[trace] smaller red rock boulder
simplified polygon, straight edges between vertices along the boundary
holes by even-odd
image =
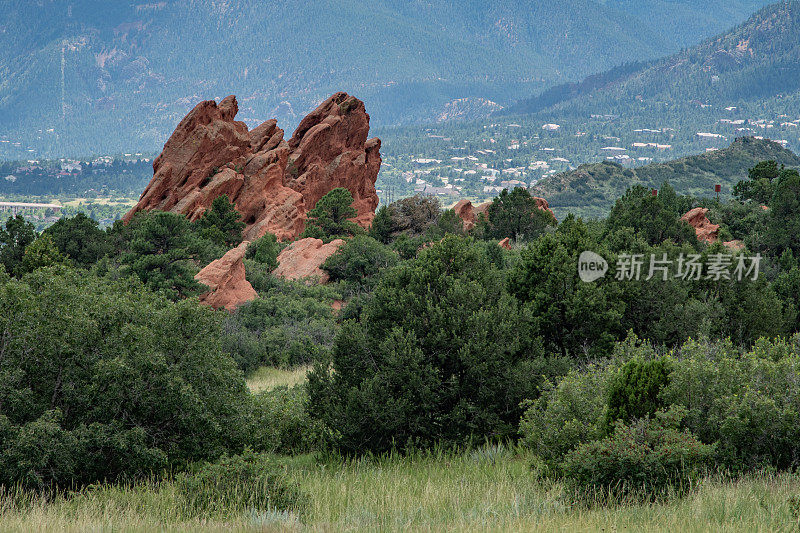
[[[715,242],[718,238],[718,234],[720,226],[713,223],[705,216],[709,209],[698,207],[692,209],[680,218],[695,229],[697,240],[705,242]]]
[[[278,267],[274,272],[275,276],[290,280],[311,279],[318,278],[320,283],[328,283],[329,275],[319,267],[345,243],[342,239],[337,239],[325,244],[322,240],[313,238],[304,238],[294,242],[284,249],[277,257]]]
[[[245,276],[245,269],[243,261],[249,242],[244,240],[239,246],[228,251],[223,257],[212,262],[201,270],[195,277],[197,281],[209,287],[210,291],[200,295],[200,302],[215,309],[224,308],[231,312],[241,305],[256,298],[257,294]]]

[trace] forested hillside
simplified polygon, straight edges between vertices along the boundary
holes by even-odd
[[[749,138],[739,138],[726,148],[662,163],[652,163],[638,168],[628,168],[610,161],[581,165],[575,170],[553,175],[542,180],[531,189],[534,194],[547,198],[551,206],[558,216],[564,216],[568,213],[586,216],[605,216],[613,205],[615,200],[629,187],[637,185],[658,189],[667,181],[678,193],[702,197],[714,196],[714,185],[721,185],[721,198],[729,197],[735,184],[746,178],[750,169],[761,160],[774,160],[779,164],[791,168],[800,167],[800,157],[772,141]]]
[[[644,16],[640,5],[584,0],[569,3],[535,2],[404,2],[386,0],[377,3],[280,1],[268,5],[250,0],[220,2],[170,1],[136,4],[82,0],[47,0],[36,3],[13,0],[0,7],[0,141],[0,157],[15,158],[59,155],[82,156],[131,150],[156,150],[173,125],[197,100],[238,94],[244,120],[253,123],[275,115],[289,126],[332,92],[344,89],[364,99],[376,124],[391,124],[455,116],[479,116],[533,92],[626,62],[659,57],[705,38],[718,26],[729,26],[743,19],[754,0],[738,0],[731,9],[708,10],[714,25],[692,25],[700,8],[691,0],[677,2],[675,11],[660,10],[658,17]],[[674,23],[683,29],[678,35],[663,30]]]
[[[800,89],[800,44],[796,37],[800,28],[800,3],[791,1],[773,4],[760,10],[743,24],[675,55],[648,63],[634,64],[589,77],[579,83],[561,85],[533,98],[521,101],[505,110],[505,114],[538,112],[565,101],[565,110],[605,107],[620,112],[634,112],[643,105],[673,105],[694,100],[705,105],[726,103],[731,105],[737,101],[747,101],[792,95]]]

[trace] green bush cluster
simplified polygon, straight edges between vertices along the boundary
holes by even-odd
[[[327,431],[320,421],[310,417],[307,408],[309,398],[307,387],[299,385],[291,388],[280,387],[255,394],[252,399],[252,415],[247,432],[250,444],[255,450],[273,453],[290,454],[306,453],[321,449],[325,444]]]
[[[639,344],[634,337],[617,346],[614,359],[601,366],[572,370],[556,384],[544,389],[542,396],[529,404],[520,425],[524,443],[538,454],[553,470],[582,485],[610,488],[616,483],[634,488],[642,484],[646,471],[650,477],[677,471],[668,465],[680,460],[687,468],[680,476],[709,465],[735,473],[765,468],[792,469],[800,465],[800,425],[800,385],[797,380],[800,358],[800,335],[791,339],[761,340],[750,350],[737,349],[729,341],[707,342],[689,341],[663,358],[656,357],[651,347]],[[672,487],[686,483],[689,478],[653,478],[652,482]],[[660,444],[641,439],[651,430],[665,440]],[[611,434],[607,429],[608,420],[615,420]],[[681,416],[664,418],[664,410]],[[692,450],[695,456],[680,456],[686,450]],[[624,454],[635,452],[634,460]],[[659,420],[671,422],[661,427]]]
[[[311,296],[302,296],[272,291],[242,306],[232,315],[225,319],[224,332],[222,340],[224,350],[231,355],[241,369],[250,372],[264,365],[278,366],[287,368],[310,363],[323,357],[333,344],[333,339],[338,329],[330,302]]]
[[[241,446],[246,438],[241,421],[247,412],[248,394],[241,373],[220,347],[221,328],[216,314],[190,300],[174,304],[130,281],[111,281],[68,270],[40,269],[21,280],[10,280],[0,285],[0,375],[0,485],[20,484],[34,488],[87,484],[106,479],[141,476],[166,468],[178,468],[192,461],[215,458],[224,452]]]
[[[560,470],[569,485],[586,495],[598,492],[617,498],[651,499],[686,492],[694,481],[709,470],[713,463],[715,446],[703,444],[687,430],[680,430],[678,425],[686,409],[674,408],[667,412],[660,411],[642,418],[634,419],[628,423],[617,421],[611,434],[605,438],[584,443],[565,454]]]

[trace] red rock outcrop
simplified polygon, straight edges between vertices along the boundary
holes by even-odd
[[[329,279],[329,274],[319,267],[345,243],[342,239],[336,239],[326,244],[322,240],[313,238],[303,238],[292,243],[281,251],[277,258],[278,266],[273,272],[275,276],[290,280],[294,280],[318,278],[320,283],[327,283]]]
[[[508,250],[512,249],[510,242],[510,238],[506,237],[498,242],[498,246],[500,246],[500,247]]]
[[[453,209],[457,216],[461,218],[464,230],[468,231],[474,228],[476,217],[472,203],[469,200],[463,199],[456,203]]]
[[[709,209],[698,207],[692,209],[682,216],[681,219],[686,222],[695,229],[697,240],[711,243],[717,240],[720,226],[713,223],[705,216]]]
[[[368,139],[369,116],[360,100],[341,92],[333,95],[302,120],[289,142],[275,120],[270,120],[250,131],[244,123],[234,120],[239,108],[234,96],[227,97],[218,104],[213,101],[200,102],[180,123],[153,164],[154,175],[137,204],[124,218],[127,223],[137,211],[156,209],[184,214],[192,220],[198,219],[217,197],[225,193],[233,201],[246,224],[243,236],[252,241],[271,231],[281,240],[296,239],[304,229],[305,215],[324,194],[337,187],[345,187],[352,192],[357,213],[356,222],[366,228],[371,223],[378,200],[374,184],[381,164],[380,139]]]
[[[223,308],[232,311],[241,305],[256,298],[257,294],[245,276],[245,267],[243,261],[249,242],[245,241],[238,246],[228,251],[223,257],[212,262],[204,268],[195,276],[195,280],[209,287],[210,291],[200,296],[200,302],[215,309]]]
[[[541,210],[543,210],[549,212],[551,216],[555,219],[556,218],[554,213],[550,208],[548,202],[543,198],[538,197],[534,197],[532,198],[536,201],[537,207]]]

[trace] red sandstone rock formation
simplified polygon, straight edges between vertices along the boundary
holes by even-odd
[[[706,215],[709,209],[698,207],[692,209],[680,218],[695,229],[697,240],[711,243],[717,241],[720,225],[712,224]]]
[[[453,209],[457,216],[462,219],[463,228],[466,232],[474,228],[476,217],[472,203],[469,200],[463,199],[456,203]]]
[[[358,214],[355,221],[366,228],[371,222],[379,200],[374,186],[381,163],[379,139],[368,139],[369,119],[362,101],[341,92],[331,96],[301,122],[291,139],[287,142],[275,120],[269,120],[249,132],[245,123],[233,120],[239,109],[235,97],[229,96],[217,104],[213,101],[200,102],[180,123],[153,164],[154,176],[136,206],[123,218],[127,223],[137,211],[156,209],[184,214],[192,220],[198,219],[217,197],[226,193],[241,213],[246,226],[244,233],[245,239],[254,240],[271,231],[281,240],[296,239],[304,229],[305,215],[324,194],[337,187],[345,187],[351,191]]]
[[[280,252],[277,258],[278,266],[273,272],[275,276],[291,280],[318,278],[320,283],[328,283],[329,275],[319,267],[345,243],[342,239],[336,239],[326,244],[322,240],[313,238],[304,238],[294,242]]]
[[[215,309],[222,308],[232,311],[241,305],[256,298],[257,294],[245,277],[245,269],[243,261],[249,241],[245,241],[237,247],[230,250],[221,258],[212,262],[200,271],[195,277],[197,281],[209,287],[210,291],[200,296],[200,302]]]
[[[548,202],[543,198],[538,197],[534,197],[532,198],[536,201],[537,207],[541,210],[543,210],[548,212],[552,215],[554,219],[556,218],[554,213],[550,208]]]
[[[708,209],[698,207],[692,209],[680,218],[695,229],[696,235],[699,241],[703,242],[712,243],[717,241],[720,226],[716,224],[711,223],[707,216]],[[733,251],[739,251],[745,249],[745,244],[740,240],[735,239],[730,241],[726,241],[721,244]]]
[[[509,250],[512,248],[510,242],[510,238],[507,237],[498,242],[498,246],[505,249]]]

